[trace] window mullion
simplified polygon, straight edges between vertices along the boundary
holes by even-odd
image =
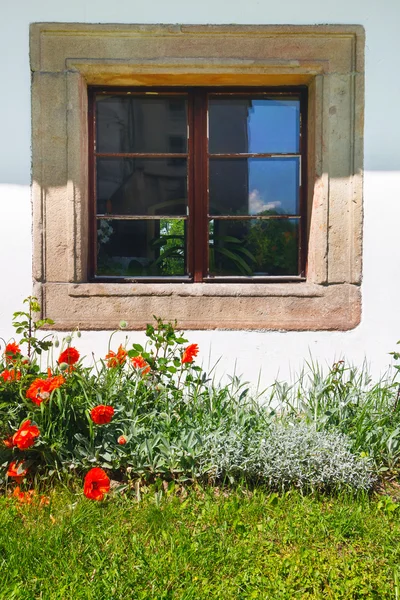
[[[193,96],[193,151],[192,158],[193,168],[192,189],[193,205],[192,232],[191,230],[193,253],[193,278],[195,282],[202,282],[206,273],[208,236],[207,231],[207,120],[207,98],[205,90],[196,90]]]

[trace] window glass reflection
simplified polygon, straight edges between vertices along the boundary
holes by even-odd
[[[187,103],[185,97],[107,95],[97,95],[96,102],[97,152],[121,153],[125,152],[154,153],[169,153],[180,152],[187,153]]]
[[[142,220],[110,220],[100,219],[97,224],[97,275],[135,277],[174,276],[182,276],[186,274],[186,221],[178,219]]]
[[[260,215],[289,214],[294,215],[299,213],[299,158],[258,158],[244,159],[240,158],[228,159],[211,158],[209,162],[209,215]]]
[[[187,176],[186,159],[158,159],[146,158],[130,159],[98,158],[97,163],[97,210],[98,214],[166,215],[186,215],[187,209]]]
[[[209,275],[216,276],[298,276],[298,249],[299,219],[245,220],[221,220],[215,219],[210,221],[209,230]]]
[[[243,98],[211,96],[209,100],[209,152],[218,154],[241,153],[299,153],[300,118],[300,103],[299,99],[257,98]]]

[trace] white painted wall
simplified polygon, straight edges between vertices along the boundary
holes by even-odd
[[[189,339],[200,344],[205,365],[220,358],[219,372],[233,372],[236,363],[236,371],[255,383],[261,370],[263,384],[270,382],[278,374],[281,379],[296,371],[309,355],[329,363],[343,355],[353,362],[360,363],[366,357],[376,375],[390,363],[388,353],[400,338],[400,245],[399,241],[400,207],[400,79],[398,67],[400,52],[400,0],[340,0],[330,3],[317,0],[288,0],[281,2],[262,0],[153,0],[149,2],[134,0],[67,0],[21,0],[9,3],[3,0],[0,6],[0,201],[0,266],[1,282],[0,305],[0,336],[7,338],[12,335],[11,312],[20,308],[22,299],[31,293],[30,118],[29,22],[41,21],[123,23],[308,24],[324,23],[362,24],[366,30],[365,189],[363,312],[361,325],[351,332],[260,333],[256,332],[190,332]],[[107,344],[108,332],[86,332],[79,341],[80,350],[89,355],[93,349],[103,355]],[[133,333],[132,338],[141,339],[141,334]]]

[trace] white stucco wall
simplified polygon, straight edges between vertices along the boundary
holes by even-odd
[[[29,22],[52,21],[120,23],[310,24],[323,23],[362,24],[366,31],[366,71],[364,229],[363,310],[361,325],[351,332],[288,333],[272,332],[189,332],[189,339],[199,343],[205,365],[220,358],[219,372],[232,372],[243,373],[246,379],[256,381],[261,370],[262,383],[269,383],[277,374],[282,378],[296,371],[309,355],[329,363],[343,355],[353,362],[361,363],[366,356],[376,376],[390,363],[388,353],[400,338],[400,313],[398,306],[400,295],[400,113],[399,109],[400,87],[398,60],[400,53],[400,4],[398,0],[335,0],[334,4],[313,0],[275,2],[264,0],[204,0],[200,2],[187,0],[154,0],[147,2],[132,0],[71,0],[64,2],[45,0],[21,0],[17,2],[3,2],[0,11],[0,78],[2,90],[0,97],[0,261],[1,284],[0,305],[0,336],[6,339],[12,335],[11,312],[20,308],[22,299],[31,293],[30,116]],[[83,353],[105,353],[109,333],[87,332],[78,342]],[[131,338],[140,339],[142,334],[132,333]]]

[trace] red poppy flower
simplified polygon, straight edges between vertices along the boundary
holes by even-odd
[[[14,342],[12,342],[6,345],[4,354],[7,362],[11,362],[15,361],[20,354],[20,350],[19,345]]]
[[[21,375],[20,371],[16,371],[13,369],[10,370],[6,369],[0,374],[0,377],[3,377],[4,382],[11,381],[20,380],[21,376]]]
[[[21,492],[19,486],[17,486],[14,491],[12,495],[21,503],[31,504],[32,502],[32,498],[35,494],[35,490],[30,490],[26,492]]]
[[[75,364],[79,359],[80,355],[78,351],[73,347],[68,347],[61,353],[57,362],[60,363],[58,364],[65,363],[69,365],[69,366]]]
[[[65,378],[61,375],[56,375],[58,376],[53,376],[47,380],[47,383],[49,391],[50,392],[62,386],[65,382]]]
[[[12,438],[13,445],[17,446],[20,450],[26,449],[32,446],[35,442],[36,438],[40,435],[40,432],[36,425],[31,425],[31,420],[26,420],[17,431]]]
[[[114,408],[111,406],[102,405],[98,405],[92,409],[90,414],[92,419],[94,423],[99,425],[106,424],[110,422],[114,414]]]
[[[126,440],[125,436],[121,435],[122,436],[119,436],[117,440],[118,444],[123,445],[125,445],[127,442],[127,438]]]
[[[16,483],[21,483],[23,477],[27,474],[28,470],[23,468],[23,463],[22,461],[18,463],[14,461],[10,463],[7,473],[7,477],[15,479]]]
[[[13,438],[13,436],[9,436],[9,437],[4,440],[3,439],[3,443],[7,448],[11,448],[14,447]]]
[[[149,373],[151,369],[149,365],[141,355],[132,358],[131,361],[134,368],[139,369],[142,371],[142,375]]]
[[[39,405],[45,400],[49,398],[52,391],[60,387],[65,383],[65,378],[61,375],[48,377],[46,380],[38,378],[34,380],[28,389],[26,395],[26,397],[36,404]]]
[[[189,363],[193,362],[194,357],[196,357],[199,351],[198,345],[196,344],[190,344],[184,351],[182,357],[182,361],[181,359],[182,364]]]
[[[107,361],[107,367],[112,368],[116,367],[125,363],[127,354],[127,351],[120,345],[117,352],[111,351],[104,357]]]
[[[107,475],[103,469],[97,467],[93,468],[86,474],[84,482],[84,494],[87,498],[99,501],[103,499],[105,494],[109,492],[110,488],[110,481]]]

